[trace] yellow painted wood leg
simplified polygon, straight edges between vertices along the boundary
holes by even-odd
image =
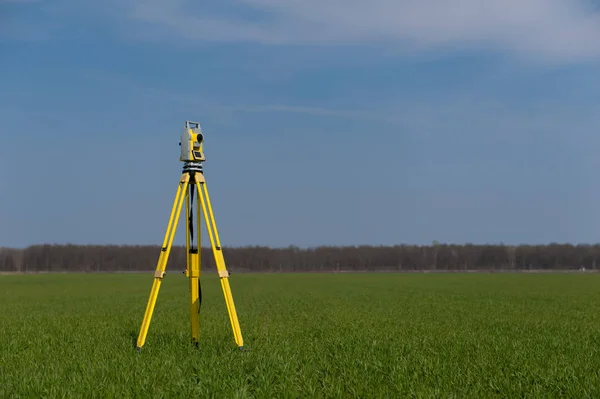
[[[144,316],[137,342],[138,351],[144,345],[149,327],[161,284],[164,277],[167,263],[179,218],[189,183],[189,174],[182,174],[170,216],[166,232],[154,275],[154,279],[149,299]]]
[[[226,267],[214,216],[209,195],[204,178],[196,178],[196,183],[198,187],[199,195],[202,207],[206,220],[207,229],[218,273],[220,278],[234,337],[236,343],[240,349],[244,349],[243,339],[230,287],[228,278],[229,274]]]

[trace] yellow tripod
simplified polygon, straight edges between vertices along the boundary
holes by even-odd
[[[204,215],[214,258],[224,295],[235,341],[240,349],[244,349],[242,336],[228,279],[229,274],[226,268],[218,233],[201,163],[204,159],[202,148],[203,135],[198,132],[200,128],[199,123],[187,121],[181,142],[182,150],[181,160],[185,163],[171,212],[154,276],[154,280],[138,338],[137,343],[138,352],[144,344],[158,295],[161,283],[166,273],[166,267],[184,201],[186,202],[186,214],[190,214],[186,228],[186,260],[187,264],[186,275],[189,279],[190,301],[190,314],[192,342],[198,345],[199,335],[199,312],[201,300],[200,278],[200,265],[201,245],[200,234],[201,210]],[[199,198],[196,205],[197,245],[194,247],[193,230],[193,201],[195,192]]]

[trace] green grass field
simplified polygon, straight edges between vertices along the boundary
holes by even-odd
[[[187,280],[184,275],[172,271],[163,282],[145,346],[139,354],[134,348],[152,281],[152,274],[61,274],[0,276],[0,397],[188,397],[240,398],[245,397],[379,397],[575,397],[600,397],[600,275],[584,274],[287,274],[279,275],[233,274],[230,281],[248,353],[236,348],[217,275],[206,275],[203,281],[200,349],[190,345]]]

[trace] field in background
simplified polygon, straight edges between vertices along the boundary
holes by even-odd
[[[163,283],[146,343],[140,354],[133,349],[152,282],[152,272],[144,274],[53,274],[0,276],[0,397],[124,397],[191,396],[234,397],[402,397],[421,395],[465,397],[549,396],[576,397],[600,397],[600,275],[587,274],[236,274],[230,280],[248,353],[237,351],[217,276],[208,274],[203,281],[200,349],[194,349],[189,342],[189,325],[187,279],[181,274],[168,274]]]

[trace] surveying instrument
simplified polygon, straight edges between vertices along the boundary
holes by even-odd
[[[206,225],[231,324],[235,341],[240,349],[244,351],[243,340],[228,279],[229,274],[226,268],[218,233],[202,167],[205,157],[203,149],[203,136],[199,122],[186,121],[181,137],[181,153],[180,160],[184,164],[156,268],[152,287],[137,342],[137,350],[140,351],[145,342],[149,326],[161,284],[164,277],[167,263],[184,201],[186,202],[186,214],[188,221],[186,228],[186,269],[185,274],[189,279],[191,335],[193,343],[198,347],[199,335],[199,315],[201,300],[200,271],[201,251],[200,226],[202,213],[205,217]],[[197,239],[195,247],[193,234],[194,230],[193,203],[195,193],[197,193],[196,213]]]

